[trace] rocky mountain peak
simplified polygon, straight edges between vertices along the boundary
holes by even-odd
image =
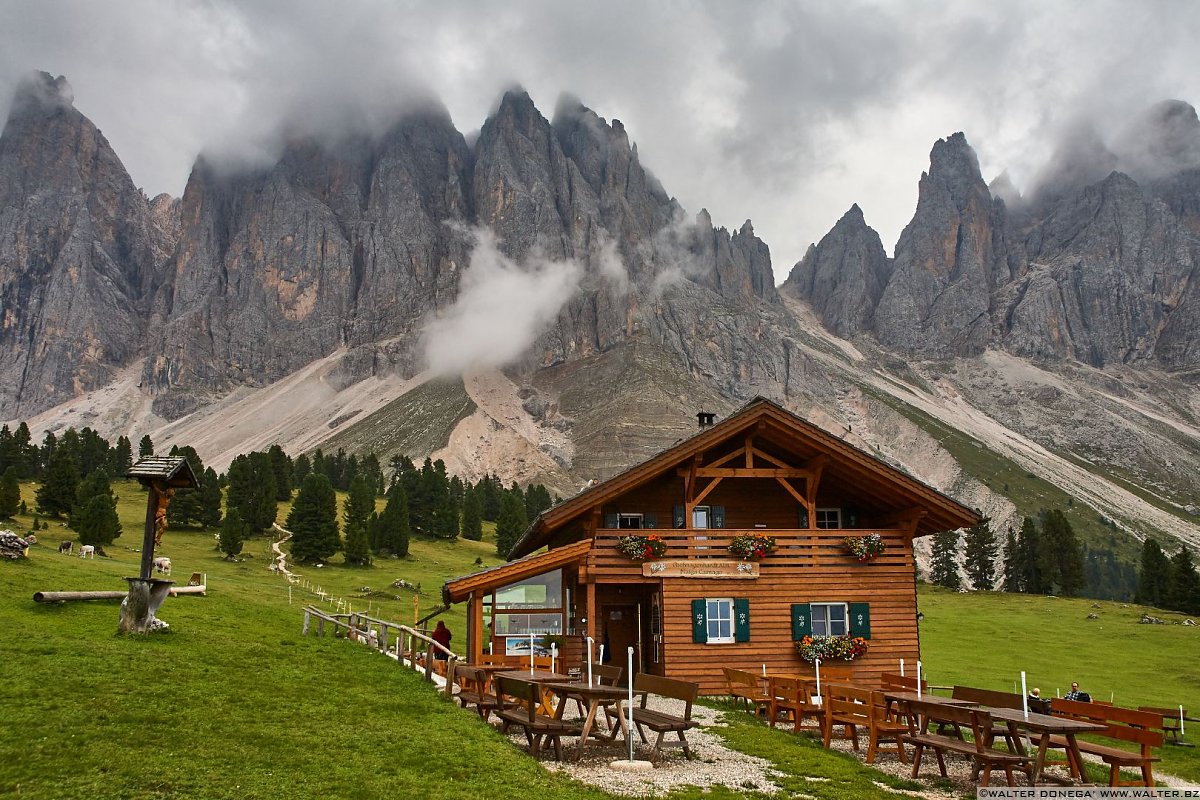
[[[930,153],[930,169],[922,178],[921,184],[923,194],[927,184],[937,187],[937,190],[947,192],[955,205],[961,208],[972,193],[977,193],[981,187],[987,189],[983,181],[977,156],[962,132],[957,132],[944,139],[937,140]]]
[[[73,107],[74,92],[64,75],[55,77],[45,71],[35,71],[23,78],[17,85],[10,114],[28,113],[32,111],[41,111]]]
[[[846,339],[872,327],[874,312],[889,276],[890,265],[878,234],[866,224],[861,208],[854,203],[819,243],[810,247],[803,259],[794,266],[781,290],[785,294],[807,301],[827,328]]]

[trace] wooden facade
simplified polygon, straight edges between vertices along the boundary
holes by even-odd
[[[913,538],[978,523],[978,514],[937,491],[760,397],[732,416],[541,514],[513,549],[510,563],[445,583],[445,602],[469,602],[468,658],[476,662],[489,644],[494,649],[515,642],[498,634],[521,628],[560,633],[569,665],[582,659],[584,636],[604,644],[612,662],[625,664],[626,646],[634,646],[637,670],[698,682],[706,694],[724,690],[723,666],[791,673],[811,672],[794,643],[814,626],[813,612],[836,631],[868,638],[868,652],[853,662],[855,680],[870,682],[919,656]],[[666,555],[650,562],[632,561],[616,549],[620,536],[647,533],[657,534],[666,543]],[[727,547],[739,534],[764,534],[775,538],[776,549],[755,563],[739,560]],[[843,547],[844,537],[878,533],[888,546],[873,562],[861,563]],[[489,637],[484,625],[485,605],[490,609],[494,629]],[[514,594],[521,581],[543,582]]]

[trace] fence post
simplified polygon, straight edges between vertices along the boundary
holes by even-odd
[[[325,620],[324,616],[318,615],[317,621],[318,627],[318,637],[324,637]]]
[[[445,693],[447,698],[453,698],[454,677],[457,659],[457,655],[450,655],[447,659]]]
[[[304,619],[303,626],[302,635],[307,636],[310,630],[310,612],[305,608],[304,615]]]
[[[379,649],[383,652],[387,652],[388,648],[388,627],[386,623],[380,623],[380,630]]]
[[[433,647],[430,645],[427,649],[425,655],[425,680],[432,681],[433,655]]]

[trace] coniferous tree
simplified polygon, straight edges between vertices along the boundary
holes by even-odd
[[[139,443],[138,459],[149,457],[154,455],[154,447],[150,436],[147,434],[142,437]]]
[[[367,527],[370,519],[362,522],[356,521],[347,525],[344,549],[344,558],[346,563],[355,566],[369,566],[371,562],[371,555],[368,540]]]
[[[220,528],[219,549],[226,555],[226,559],[232,561],[242,550],[244,541],[249,532],[248,525],[241,519],[240,512],[235,508],[231,508],[225,516]]]
[[[116,497],[112,490],[107,472],[101,469],[91,473],[78,484],[75,503],[70,514],[70,526],[78,532],[81,544],[102,545],[109,544],[121,535],[122,531],[116,510]]]
[[[253,531],[262,531],[271,527],[276,522],[278,503],[276,498],[275,473],[270,457],[267,452],[251,452],[250,458],[258,488],[254,496],[253,511],[245,520]]]
[[[272,444],[267,452],[272,468],[275,490],[275,500],[285,502],[291,499],[293,480],[293,462],[278,444]]]
[[[325,474],[310,473],[305,479],[294,501],[286,523],[288,529],[293,535],[290,542],[292,556],[298,563],[312,563],[326,561],[340,549],[335,491]]]
[[[500,511],[496,526],[496,548],[498,555],[507,558],[509,553],[527,526],[523,493],[517,492],[502,491],[500,495]]]
[[[1171,584],[1172,568],[1171,560],[1165,555],[1157,541],[1152,538],[1147,538],[1143,545],[1138,578],[1138,587],[1135,598],[1138,603],[1163,608]]]
[[[1005,542],[1003,568],[1003,591],[1008,592],[1022,592],[1021,574],[1017,541],[1015,531],[1010,528],[1007,533]]]
[[[380,552],[386,552],[401,557],[407,556],[409,551],[410,528],[407,495],[401,485],[395,485],[389,494],[384,510],[378,516],[375,522],[377,529],[375,536]]]
[[[498,521],[500,512],[500,496],[502,489],[498,477],[493,474],[482,477],[476,487],[480,492],[480,497],[483,519],[494,522]]]
[[[1188,548],[1185,544],[1171,559],[1170,582],[1165,599],[1165,604],[1167,608],[1189,614],[1200,614],[1200,578]]]
[[[464,495],[463,504],[462,527],[462,536],[466,539],[476,541],[482,541],[482,511],[477,489],[467,488]]]
[[[133,462],[131,441],[127,437],[122,435],[118,438],[116,446],[113,448],[111,458],[111,467],[113,475],[122,476],[127,474]]]
[[[352,526],[361,527],[365,533],[367,523],[375,508],[375,497],[373,489],[365,475],[360,474],[355,476],[350,485],[348,494],[344,503],[343,513],[344,529],[347,533],[347,556],[349,559],[349,535]]]
[[[76,490],[79,480],[77,469],[70,453],[60,447],[56,447],[50,459],[43,482],[36,492],[36,502],[38,510],[49,516],[58,517],[69,514],[75,503]]]
[[[222,491],[219,477],[213,468],[207,467],[200,478],[200,486],[198,490],[200,499],[200,516],[198,521],[205,527],[214,528],[222,525]],[[238,520],[244,525],[244,520]]]
[[[38,471],[38,448],[33,444],[31,434],[27,422],[21,421],[13,435],[14,442],[16,446],[18,460],[16,464],[19,479],[28,479],[34,477]]]
[[[298,488],[311,470],[311,462],[307,454],[301,454],[294,460],[292,473],[293,488]]]
[[[194,524],[201,524],[204,516],[203,502],[200,489],[182,488],[176,491],[169,506],[167,519],[170,526],[176,528]],[[186,458],[194,473],[199,478],[203,478],[204,466],[197,452],[190,446],[172,446],[169,456]]]
[[[359,465],[359,472],[366,477],[376,496],[380,497],[384,496],[386,486],[381,465],[377,456],[372,452],[362,458]]]
[[[19,459],[19,451],[14,437],[8,425],[5,424],[0,427],[0,471],[7,470],[10,466],[15,467]]]
[[[528,520],[533,520],[544,511],[552,507],[553,503],[551,496],[547,488],[541,484],[532,484],[527,487],[525,495],[526,511]]]
[[[10,518],[17,514],[20,509],[21,501],[17,465],[9,465],[3,472],[0,482],[0,518]]]
[[[991,591],[994,587],[994,569],[997,552],[997,544],[988,519],[984,519],[980,524],[974,526],[967,531],[965,538],[965,567],[972,589],[978,591]]]
[[[1030,517],[1026,517],[1023,521],[1018,547],[1018,561],[1020,576],[1021,591],[1032,594],[1046,594],[1049,590],[1045,577],[1043,562],[1043,551],[1040,532],[1035,521]]]
[[[413,532],[420,535],[433,536],[433,521],[436,497],[436,474],[431,459],[427,457],[410,489],[406,486],[408,497],[410,524]]]
[[[1085,585],[1084,562],[1082,549],[1070,523],[1059,509],[1052,509],[1044,514],[1042,530],[1042,543],[1046,573],[1044,577],[1048,591],[1057,591],[1060,595],[1077,596]]]
[[[961,585],[956,559],[962,534],[955,530],[935,534],[932,545],[930,578],[933,583],[947,588],[958,589]]]

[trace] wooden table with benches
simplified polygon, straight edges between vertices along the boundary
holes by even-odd
[[[632,711],[634,723],[643,742],[648,742],[643,729],[648,729],[658,734],[649,759],[653,764],[657,764],[662,746],[681,746],[686,757],[691,758],[691,752],[685,735],[686,731],[699,725],[698,721],[691,719],[692,706],[699,692],[699,684],[639,672],[634,679],[634,692],[642,694],[640,705],[635,705]],[[672,714],[647,707],[648,698],[652,695],[684,703],[683,715]],[[665,733],[677,733],[678,742],[664,742]],[[610,717],[615,714],[616,709],[608,708],[605,713]]]
[[[928,695],[920,699],[904,699],[909,715],[919,721],[903,739],[914,746],[914,758],[911,777],[915,779],[918,775],[925,750],[932,750],[936,756],[941,776],[947,778],[944,754],[954,752],[971,759],[974,766],[973,779],[982,773],[981,786],[989,786],[992,769],[998,768],[1004,770],[1008,786],[1016,786],[1014,769],[1019,769],[1032,779],[1032,759],[1027,753],[998,750],[991,746],[992,715],[987,709],[967,707],[941,698],[931,702]],[[951,728],[957,732],[968,731],[971,735],[971,741],[966,741],[959,735],[952,736],[929,731],[930,726],[935,724],[941,728]]]
[[[1072,767],[1072,773],[1087,776],[1079,751],[1097,756],[1110,767],[1109,786],[1153,786],[1152,763],[1161,759],[1150,751],[1163,745],[1162,717],[1154,712],[1138,711],[1105,704],[1081,702],[1055,698],[1052,702],[1053,713],[1056,717],[1091,723],[1099,728],[1096,732],[1098,736],[1120,742],[1128,742],[1140,746],[1137,752],[1090,741],[1078,743],[1073,747],[1066,737],[1050,736],[1049,747],[1066,748]],[[1133,767],[1140,770],[1141,781],[1133,783],[1121,782],[1120,771],[1121,767]]]
[[[1102,731],[1104,727],[1089,722],[1030,712],[1027,716],[1022,710],[992,707],[987,709],[993,722],[1002,722],[1006,724],[1009,734],[1007,738],[1021,755],[1026,755],[1023,732],[1036,735],[1038,744],[1032,765],[1031,784],[1037,784],[1043,777],[1047,750],[1056,738],[1067,751],[1069,763],[1082,763],[1076,734]],[[1088,783],[1086,772],[1079,776],[1072,767],[1072,775],[1082,783]],[[987,744],[991,746],[994,736],[994,732],[987,736]]]
[[[582,757],[585,747],[590,736],[599,735],[599,731],[594,731],[596,718],[600,709],[605,709],[605,716],[610,726],[610,733],[604,737],[609,741],[615,741],[618,730],[623,734],[627,741],[630,734],[627,724],[628,712],[624,704],[628,698],[628,688],[610,685],[603,685],[596,681],[590,686],[585,679],[583,682],[546,682],[541,685],[559,698],[554,714],[557,719],[562,719],[566,707],[571,700],[580,700],[586,709],[586,715],[578,736],[578,743],[575,760],[579,761]],[[618,724],[612,725],[612,719],[615,714]],[[611,706],[614,714],[606,713]]]

